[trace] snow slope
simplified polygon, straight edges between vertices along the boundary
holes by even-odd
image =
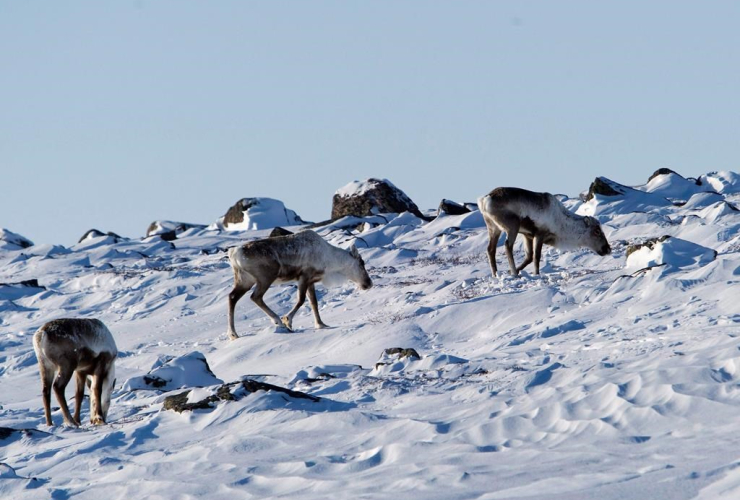
[[[503,251],[498,252],[499,276],[491,277],[485,254],[487,235],[479,213],[440,217],[427,224],[410,214],[384,214],[363,220],[340,220],[316,230],[329,241],[345,248],[354,242],[364,257],[375,286],[364,293],[347,284],[319,292],[322,318],[332,328],[316,331],[307,305],[294,318],[295,334],[276,334],[267,317],[246,298],[237,305],[236,326],[242,338],[230,342],[226,336],[226,299],[233,277],[223,250],[244,241],[267,236],[269,230],[243,231],[191,230],[172,243],[156,239],[84,242],[70,248],[47,245],[0,250],[0,283],[17,283],[0,288],[0,428],[0,452],[0,498],[242,498],[637,499],[740,498],[738,411],[740,407],[740,212],[731,209],[735,173],[702,175],[727,187],[714,197],[680,207],[637,188],[617,198],[598,196],[589,202],[566,200],[566,206],[598,215],[614,253],[602,258],[586,250],[561,253],[545,246],[541,276],[510,277]],[[30,341],[36,328],[48,320],[67,316],[95,317],[105,321],[118,343],[117,381],[107,426],[73,428],[44,426],[37,366]],[[240,381],[244,376],[321,397],[318,403],[273,392],[257,392],[201,410],[179,413],[161,409],[165,396],[191,389],[188,402],[213,393],[220,382]],[[282,315],[295,301],[295,286],[282,285],[270,289],[265,300]],[[383,353],[391,347],[413,348],[420,357]],[[158,389],[145,382],[145,376],[159,376],[165,383]],[[628,247],[654,239],[654,243],[626,256]],[[39,286],[18,284],[36,278]]]

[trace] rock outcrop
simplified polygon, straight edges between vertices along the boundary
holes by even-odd
[[[443,199],[440,203],[438,209],[438,215],[444,214],[453,215],[463,215],[472,211],[466,206],[453,201],[447,199]]]
[[[217,388],[214,393],[201,399],[190,401],[190,390],[174,395],[166,397],[163,403],[163,409],[170,410],[180,413],[184,411],[191,411],[199,409],[206,409],[213,408],[213,404],[222,401],[235,401],[245,394],[249,394],[261,391],[269,391],[278,392],[297,399],[306,399],[315,402],[320,401],[320,398],[315,396],[247,378],[241,381],[222,385]],[[234,392],[231,387],[237,387]]]
[[[215,229],[234,230],[253,230],[268,229],[280,226],[292,226],[305,224],[305,221],[292,210],[286,208],[282,201],[269,198],[259,197],[255,198],[244,198],[238,201],[227,210],[226,214],[215,223]]]
[[[0,228],[0,249],[13,250],[18,250],[31,247],[35,244],[30,240],[18,234],[6,229]]]
[[[362,181],[353,181],[335,192],[333,199],[331,218],[335,220],[347,216],[365,217],[382,213],[394,213],[409,212],[420,218],[428,220],[420,211],[416,204],[402,191],[386,179],[379,179],[372,178]]]
[[[84,233],[82,237],[78,241],[78,243],[82,243],[84,241],[88,239],[106,237],[112,238],[115,243],[119,242],[126,239],[117,234],[113,232],[109,232],[105,233],[93,228]]]
[[[151,223],[148,228],[145,236],[148,237],[159,235],[164,241],[173,241],[182,233],[191,229],[205,229],[206,225],[162,220],[158,220]]]

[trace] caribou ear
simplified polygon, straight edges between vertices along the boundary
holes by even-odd
[[[359,253],[355,245],[353,243],[350,248],[349,252],[354,258],[358,258],[359,257]]]

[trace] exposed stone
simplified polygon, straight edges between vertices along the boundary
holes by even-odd
[[[409,212],[422,219],[429,220],[419,210],[416,204],[403,192],[386,179],[378,179],[372,178],[361,182],[355,181],[340,189],[335,193],[333,198],[331,218],[335,220],[345,216],[365,217],[381,213],[394,213]]]
[[[78,244],[89,238],[95,238],[108,236],[113,238],[116,244],[117,243],[122,240],[126,239],[115,233],[111,232],[103,233],[103,232],[93,228],[84,233],[82,237],[78,240]]]
[[[162,220],[158,220],[152,222],[148,227],[146,234],[146,237],[158,235],[165,241],[172,241],[176,239],[179,234],[191,229],[204,229],[206,225]]]
[[[385,349],[384,354],[390,356],[397,355],[398,359],[402,359],[407,357],[413,359],[422,359],[418,353],[414,348],[409,348],[393,347],[395,348],[391,348]]]
[[[24,280],[19,282],[7,283],[0,283],[0,286],[23,287],[35,288],[46,289],[39,284],[37,279],[31,279],[29,280]]]
[[[670,169],[666,168],[660,168],[654,172],[648,179],[648,183],[654,178],[661,175],[675,174],[676,175],[683,178],[681,175],[674,171]]]
[[[293,398],[306,399],[316,402],[322,400],[318,397],[301,392],[261,382],[251,379],[245,379],[240,382],[234,382],[221,385],[217,390],[215,394],[196,402],[188,403],[188,398],[191,391],[189,390],[183,392],[172,396],[167,396],[163,403],[163,409],[175,411],[179,413],[186,411],[191,411],[199,409],[209,409],[213,407],[213,404],[219,401],[235,401],[237,399],[232,392],[231,387],[241,385],[246,392],[253,393],[260,391],[272,391],[284,393]]]
[[[252,230],[272,228],[281,225],[292,226],[306,223],[293,210],[287,209],[282,201],[264,197],[256,197],[252,198],[242,198],[229,208],[224,216],[217,222],[216,227],[221,229]]]
[[[0,228],[0,242],[3,242],[12,249],[15,247],[22,249],[28,248],[34,245],[32,241],[18,234],[3,228]]]
[[[385,349],[381,355],[379,361],[375,363],[375,368],[377,369],[382,366],[393,364],[406,358],[410,360],[417,360],[422,359],[415,349],[411,348],[394,347]]]
[[[670,235],[664,235],[660,237],[651,238],[640,243],[632,244],[628,245],[626,251],[625,257],[629,257],[632,253],[644,247],[648,247],[652,251],[657,243],[665,241],[670,238]]]
[[[0,427],[0,441],[5,440],[9,438],[14,436],[28,438],[40,438],[49,436],[51,434],[35,429],[24,428],[18,429],[6,427]]]
[[[253,393],[259,391],[271,391],[280,392],[292,397],[300,399],[307,399],[316,402],[320,402],[321,398],[298,391],[294,391],[289,389],[258,381],[251,379],[245,379],[241,382],[244,389],[248,392]]]
[[[584,201],[589,201],[597,194],[603,196],[618,196],[624,194],[624,192],[618,191],[613,183],[602,177],[597,177],[590,186]]]
[[[438,210],[438,215],[445,213],[449,215],[461,215],[472,212],[465,206],[448,199],[442,199],[439,205]]]
[[[281,227],[275,227],[270,233],[267,238],[271,238],[285,236],[293,234],[292,232]]]

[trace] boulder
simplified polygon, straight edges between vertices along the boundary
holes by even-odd
[[[604,177],[597,177],[592,183],[587,192],[580,195],[583,201],[576,211],[577,215],[588,216],[596,216],[633,213],[637,212],[658,211],[664,208],[673,207],[674,203],[664,196],[623,185]]]
[[[660,168],[654,172],[648,179],[648,183],[654,179],[655,178],[661,175],[667,175],[671,174],[676,175],[682,178],[684,177],[682,176],[676,172],[668,168]]]
[[[179,234],[191,229],[205,229],[207,225],[180,222],[163,220],[158,220],[151,223],[148,228],[145,237],[148,237],[158,235],[165,241],[172,241],[176,239]]]
[[[32,241],[18,234],[3,228],[0,228],[0,249],[17,250],[28,248],[34,245]]]
[[[294,233],[285,229],[281,227],[275,227],[270,233],[267,238],[272,238],[290,235]]]
[[[390,365],[407,358],[410,360],[420,360],[421,358],[417,351],[412,348],[407,348],[396,347],[385,349],[381,355],[379,360],[375,365],[375,370],[386,365]]]
[[[640,269],[664,266],[671,270],[704,266],[716,259],[717,251],[683,239],[665,235],[658,238],[652,238],[641,243],[628,246],[626,253],[626,267]]]
[[[718,171],[708,173],[701,176],[697,179],[696,183],[702,186],[706,186],[715,191],[723,195],[740,193],[740,174],[730,171]]]
[[[332,220],[347,216],[365,217],[382,213],[394,213],[409,212],[422,219],[429,220],[419,210],[416,204],[403,192],[386,179],[379,179],[372,178],[362,181],[353,181],[335,192],[333,199],[331,216]]]
[[[443,199],[440,203],[438,209],[438,215],[444,214],[453,215],[463,215],[472,211],[466,206],[447,199]]]
[[[604,177],[597,177],[591,184],[586,195],[583,199],[585,201],[589,201],[593,199],[595,195],[608,196],[606,197],[624,195],[625,191],[619,188],[622,186]]]
[[[167,357],[160,359],[146,375],[139,377],[134,377],[124,382],[123,386],[124,390],[156,390],[167,391],[185,387],[205,387],[220,384],[224,382],[213,374],[203,353],[195,351],[179,357]]]
[[[280,226],[292,226],[306,224],[293,210],[287,209],[282,201],[269,198],[258,197],[256,198],[244,198],[238,201],[227,210],[226,214],[217,221],[213,227],[218,229],[243,231],[250,230],[268,229]]]
[[[314,396],[298,391],[296,391],[246,378],[240,382],[235,382],[219,386],[214,393],[204,398],[191,401],[191,392],[190,390],[174,395],[166,397],[163,403],[163,409],[170,410],[180,413],[184,411],[191,411],[199,409],[209,409],[213,407],[213,403],[220,401],[233,401],[238,400],[241,395],[254,393],[260,391],[271,391],[281,393],[293,398],[302,399],[307,399],[314,402],[321,401],[319,397]],[[236,391],[232,391],[231,386],[238,386]]]
[[[103,232],[93,228],[84,233],[82,237],[78,241],[79,244],[88,239],[106,237],[111,237],[114,241],[116,243],[126,239],[113,232],[102,233]]]

